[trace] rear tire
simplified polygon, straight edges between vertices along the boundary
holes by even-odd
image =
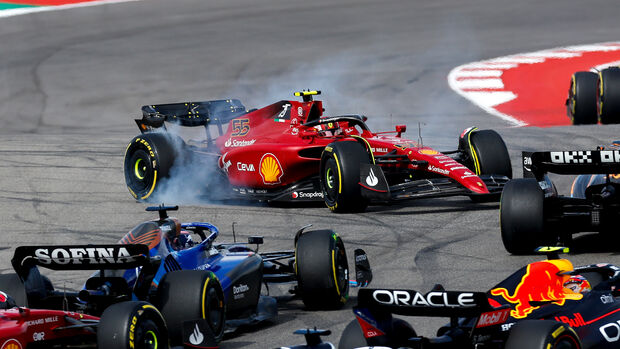
[[[149,349],[168,348],[168,335],[166,325],[162,316],[154,306],[146,302],[127,301],[112,305],[103,312],[98,328],[97,338],[98,348],[115,349],[127,349],[131,348],[142,349]]]
[[[182,334],[184,321],[200,319],[205,319],[213,335],[216,342],[220,342],[224,334],[225,322],[225,308],[222,288],[218,279],[212,272],[197,270],[183,270],[166,273],[160,281],[157,292],[157,304],[168,326],[171,345],[182,345],[183,341]]]
[[[543,238],[544,230],[544,194],[538,183],[535,179],[527,178],[525,179],[515,179],[510,181],[504,186],[500,202],[500,222],[502,241],[507,251],[513,254],[524,254],[533,253],[535,248],[539,246],[545,239]]]
[[[339,236],[331,230],[318,230],[304,233],[298,239],[295,251],[295,267],[298,283],[298,288],[305,306],[310,309],[339,309],[344,305],[348,297],[349,287],[349,276],[347,259],[344,244]]]
[[[174,164],[180,150],[183,146],[183,142],[180,138],[164,133],[147,133],[134,137],[126,149],[124,164],[124,171],[126,184],[132,196],[139,201],[148,201],[154,197],[161,185],[161,181],[169,176],[170,170]]]
[[[532,349],[581,349],[582,345],[579,338],[571,327],[565,324],[559,322],[548,320],[525,320],[515,324],[510,331],[506,344],[505,349],[521,349],[525,348]]]
[[[602,124],[613,124],[620,123],[620,67],[611,67],[602,70],[599,74],[598,97],[597,102],[598,106],[599,118]]]
[[[368,201],[361,195],[360,178],[360,165],[363,163],[370,164],[370,159],[368,153],[361,144],[356,141],[341,141],[329,144],[322,153],[320,164],[320,179],[324,200],[328,208],[334,212],[363,212],[368,205]]]
[[[24,284],[20,278],[16,273],[12,273],[8,274],[4,274],[0,275],[0,291],[4,292],[14,300],[17,306],[24,307],[28,307],[28,304],[26,292]]]
[[[597,107],[597,99],[598,77],[596,73],[587,71],[575,72],[571,77],[567,107],[567,113],[574,125],[591,124],[595,124],[598,122]]]

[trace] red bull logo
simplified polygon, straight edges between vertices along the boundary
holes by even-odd
[[[495,296],[501,296],[507,301],[515,305],[510,314],[513,318],[520,319],[526,317],[540,306],[534,306],[529,302],[551,302],[560,306],[564,305],[566,299],[575,300],[581,299],[584,295],[573,292],[569,289],[564,288],[564,283],[568,280],[569,276],[567,273],[573,270],[572,263],[565,259],[557,259],[536,262],[529,264],[526,269],[526,272],[512,294],[505,288],[498,288],[491,290],[491,294]]]

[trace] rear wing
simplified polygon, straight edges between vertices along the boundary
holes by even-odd
[[[164,126],[164,121],[177,123],[183,126],[193,127],[196,126],[206,126],[210,124],[216,124],[221,127],[221,125],[227,123],[234,118],[247,113],[245,106],[238,99],[228,99],[226,100],[218,100],[199,102],[188,102],[154,105],[147,105],[142,107],[142,119],[135,120],[142,133],[157,128]]]
[[[456,291],[434,290],[425,294],[412,290],[380,289],[360,289],[358,295],[358,304],[357,308],[366,308],[377,311],[406,316],[454,317],[472,317],[480,315],[481,313],[493,310],[488,301],[486,292],[470,292]]]
[[[25,276],[33,266],[37,266],[55,270],[91,270],[130,269],[150,264],[149,249],[147,245],[137,244],[129,244],[125,245],[113,244],[108,245],[74,245],[52,246],[21,246],[16,248],[14,256],[11,262],[16,272],[21,276]]]
[[[620,173],[620,150],[599,150],[587,151],[583,150],[581,151],[563,151],[541,152],[522,152],[523,174],[523,178],[535,178],[539,181],[543,179],[544,175],[549,172],[559,174],[579,175],[582,174],[607,174]]]

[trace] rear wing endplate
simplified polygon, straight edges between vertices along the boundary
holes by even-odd
[[[590,151],[580,150],[578,151],[527,152],[522,152],[523,174],[523,178],[535,178],[541,181],[547,172],[559,174],[577,175],[584,174],[609,174],[620,173],[620,150],[596,150]]]
[[[167,104],[151,105],[146,105],[142,107],[142,119],[135,120],[142,133],[154,128],[158,128],[163,126],[165,121],[177,123],[183,126],[193,127],[196,126],[204,126],[214,123],[221,125],[228,122],[234,118],[247,113],[245,106],[238,99],[229,99],[225,100],[218,100],[199,102],[187,102]]]
[[[137,244],[127,244],[125,245],[113,244],[108,245],[74,245],[52,246],[21,246],[16,248],[14,256],[11,262],[16,272],[20,275],[26,275],[31,267],[36,266],[54,270],[73,270],[130,269],[150,264],[149,249],[147,245]]]
[[[358,308],[366,308],[377,311],[387,312],[398,315],[409,316],[452,317],[466,317],[477,316],[482,313],[493,310],[488,301],[486,292],[470,292],[456,291],[434,290],[424,294],[413,290],[391,289],[360,289],[358,295]]]

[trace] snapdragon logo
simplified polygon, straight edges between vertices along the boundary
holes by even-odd
[[[303,198],[307,198],[311,199],[316,198],[323,198],[323,193],[321,192],[298,192],[296,191],[291,194],[293,199]]]
[[[229,138],[225,143],[225,147],[242,147],[251,145],[255,143],[256,141],[255,139],[249,140],[238,140]]]

